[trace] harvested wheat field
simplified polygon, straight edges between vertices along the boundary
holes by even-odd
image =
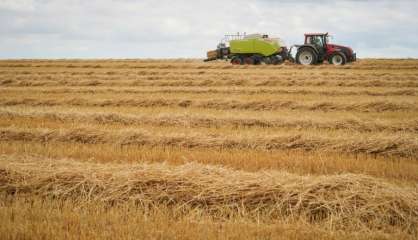
[[[226,62],[204,63],[198,60],[0,60],[0,239],[255,239],[418,239],[418,60],[386,60],[368,59],[340,67],[328,65],[305,67],[288,63],[281,65],[233,66]]]

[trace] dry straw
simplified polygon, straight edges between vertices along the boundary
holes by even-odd
[[[412,103],[407,102],[393,103],[389,101],[373,101],[345,103],[339,103],[323,101],[319,101],[307,103],[303,103],[296,101],[267,100],[251,101],[243,101],[207,100],[175,99],[155,98],[157,99],[139,99],[135,98],[129,99],[119,99],[93,100],[86,98],[76,98],[60,100],[53,99],[42,100],[31,98],[22,99],[0,99],[0,106],[15,106],[19,105],[36,106],[79,106],[102,107],[142,107],[146,108],[159,107],[180,107],[184,108],[193,107],[205,109],[230,110],[232,109],[243,110],[251,110],[258,111],[287,109],[292,110],[325,111],[342,111],[365,112],[403,111],[417,111],[418,107]]]
[[[17,88],[8,90],[11,92],[13,91],[21,93],[26,92],[48,94],[65,94],[69,93],[74,94],[101,94],[105,93],[120,94],[126,93],[129,94],[204,94],[253,95],[263,94],[288,95],[300,95],[298,94],[309,95],[334,96],[418,96],[418,91],[411,89],[387,90],[382,90],[378,91],[372,90],[360,90],[356,91],[352,90],[338,90],[334,89],[318,90],[310,88],[293,89],[283,88],[273,88],[251,87],[235,88],[233,89],[229,88],[191,87],[169,88],[164,87],[160,88],[113,88],[107,87],[109,88],[44,88],[40,89],[36,88],[21,89]],[[6,85],[14,82],[9,79],[7,80],[0,81],[0,85]],[[257,86],[267,85],[262,83]],[[101,85],[99,81],[95,80],[95,81]]]
[[[62,122],[85,122],[101,124],[146,125],[162,126],[197,127],[221,127],[225,126],[240,127],[286,128],[308,129],[306,128],[332,130],[347,129],[360,132],[377,132],[381,131],[400,132],[408,131],[409,132],[418,132],[418,120],[409,120],[397,122],[381,121],[361,120],[354,118],[330,119],[316,118],[318,119],[308,117],[302,118],[293,116],[291,117],[280,117],[268,119],[266,118],[226,116],[225,117],[213,116],[205,116],[201,114],[197,116],[181,114],[177,115],[171,114],[161,114],[149,116],[149,114],[137,115],[118,113],[104,113],[74,112],[64,112],[37,110],[33,111],[28,111],[0,110],[0,117],[12,119],[21,118],[26,118],[35,120],[42,118]]]
[[[418,226],[418,192],[416,187],[395,185],[384,180],[356,174],[344,174],[324,176],[300,176],[282,172],[271,171],[254,173],[232,170],[224,167],[203,165],[194,163],[178,166],[172,166],[164,164],[98,164],[68,160],[60,160],[28,158],[21,159],[2,156],[0,160],[0,192],[21,195],[37,195],[84,202],[101,201],[115,204],[132,201],[142,205],[154,205],[163,204],[178,208],[203,210],[217,217],[227,217],[232,215],[263,216],[271,220],[278,219],[304,219],[312,222],[343,229],[365,227],[371,229],[385,229],[397,228],[415,234]]]
[[[8,128],[0,128],[0,141],[29,141],[46,143],[52,142],[99,144],[105,143],[120,146],[134,145],[141,146],[145,145],[150,146],[171,146],[189,148],[205,148],[238,149],[281,150],[299,150],[312,151],[339,152],[351,154],[355,154],[359,153],[386,156],[398,156],[410,158],[415,158],[418,154],[418,140],[413,136],[387,136],[383,134],[360,138],[355,136],[344,138],[340,138],[321,136],[307,136],[299,134],[276,135],[257,137],[238,136],[234,135],[228,136],[220,134],[187,134],[175,133],[153,134],[148,132],[131,129],[116,131],[103,131],[95,129],[80,128],[76,129],[61,129],[57,130],[47,129],[22,129],[10,127]]]

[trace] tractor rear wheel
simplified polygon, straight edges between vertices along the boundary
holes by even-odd
[[[347,62],[347,58],[346,57],[343,53],[337,52],[333,54],[332,54],[329,59],[329,63],[330,63],[337,66],[342,65],[343,65]]]
[[[312,48],[303,48],[299,50],[298,51],[296,55],[296,60],[298,64],[307,65],[312,65],[316,63],[317,61],[317,55]]]
[[[231,59],[231,63],[234,65],[242,65],[243,63],[243,61],[241,57],[237,56],[236,56]]]

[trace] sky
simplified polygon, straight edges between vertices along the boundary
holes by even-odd
[[[330,32],[333,36],[332,42],[352,47],[360,58],[378,57],[383,58],[418,58],[418,0],[342,0],[301,0],[297,1],[285,0],[214,0],[208,1],[192,0],[36,0],[0,0],[0,59],[25,58],[204,58],[207,50],[214,49],[225,34],[244,33],[266,33],[272,36],[281,38],[289,46],[302,43],[304,32]]]

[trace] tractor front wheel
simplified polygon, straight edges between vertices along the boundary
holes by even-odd
[[[337,66],[342,65],[343,65],[347,62],[347,58],[346,57],[343,53],[337,52],[333,54],[332,54],[329,59],[329,63],[330,63]]]
[[[298,64],[307,65],[312,65],[316,63],[317,61],[317,56],[313,49],[309,48],[303,48],[297,51],[296,60]]]

